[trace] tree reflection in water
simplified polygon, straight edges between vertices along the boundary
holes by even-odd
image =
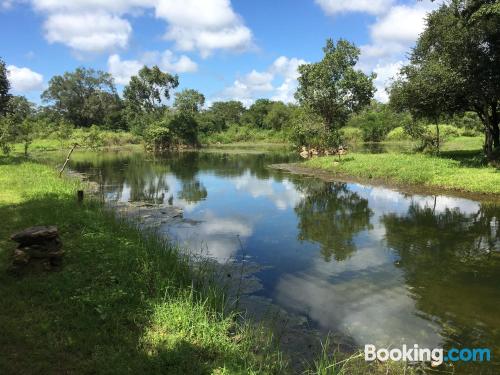
[[[372,212],[368,205],[368,201],[351,190],[343,183],[327,183],[309,178],[307,185],[300,186],[307,196],[294,208],[299,220],[298,226],[299,230],[298,240],[303,241],[319,242],[322,256],[327,263],[333,258],[337,261],[343,261],[352,255],[357,250],[352,238],[360,231],[371,228],[370,219]]]

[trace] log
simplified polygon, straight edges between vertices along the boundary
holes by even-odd
[[[71,155],[78,144],[76,143],[75,143],[69,152],[65,161],[59,173],[59,177],[61,177],[68,162],[69,162]]]

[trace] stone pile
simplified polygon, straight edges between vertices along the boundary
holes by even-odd
[[[59,237],[58,227],[54,226],[38,226],[28,228],[20,232],[14,234],[9,238],[19,244],[14,252],[13,259],[13,267],[18,268],[26,266],[32,262],[41,262],[48,269],[61,264],[64,253],[62,249],[62,243]]]

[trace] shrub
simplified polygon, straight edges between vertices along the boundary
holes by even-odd
[[[340,132],[347,143],[350,144],[361,142],[363,141],[363,132],[360,128],[350,127],[349,126],[341,129]]]
[[[407,141],[411,140],[411,136],[405,132],[405,129],[401,126],[393,129],[388,133],[385,139],[388,141]]]

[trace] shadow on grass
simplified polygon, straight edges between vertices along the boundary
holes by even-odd
[[[441,151],[439,155],[436,156],[447,159],[451,159],[459,162],[461,166],[466,167],[471,167],[475,168],[487,166],[488,162],[484,155],[482,151],[478,150],[455,150],[451,151]]]
[[[190,289],[194,282],[192,272],[185,258],[172,246],[159,240],[154,235],[141,233],[138,229],[117,219],[95,203],[77,204],[71,196],[59,198],[47,195],[16,205],[0,206],[0,216],[3,222],[0,228],[0,348],[0,374],[20,373],[25,374],[95,373],[126,374],[130,373],[207,374],[222,368],[235,372],[247,373],[246,368],[258,366],[251,356],[252,350],[247,346],[235,344],[227,334],[233,320],[216,312],[220,311],[220,302]],[[7,271],[15,244],[8,239],[13,232],[34,225],[58,225],[65,253],[62,269],[57,272],[38,271],[15,275]]]

